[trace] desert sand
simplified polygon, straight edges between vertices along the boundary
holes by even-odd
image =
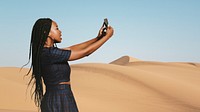
[[[118,59],[117,59],[110,63],[89,63],[75,64],[71,65],[72,70],[71,77],[71,83],[73,92],[79,108],[79,112],[200,112],[200,63],[182,62],[161,62],[145,61],[128,56],[124,56]],[[24,77],[24,76],[28,69],[24,68],[21,72],[19,72],[20,68],[14,67],[0,67],[0,112],[37,112],[37,109],[34,103],[32,99],[31,101],[30,88],[27,89],[27,84],[30,77]]]

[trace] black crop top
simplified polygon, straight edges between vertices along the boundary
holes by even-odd
[[[71,50],[63,50],[56,47],[51,47],[49,48],[43,48],[43,50],[41,54],[41,67],[42,75],[45,85],[52,85],[59,84],[61,82],[66,82],[70,81],[70,74],[71,70],[69,65],[68,60],[70,56],[71,52]]]

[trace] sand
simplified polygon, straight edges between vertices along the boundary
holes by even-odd
[[[200,112],[200,63],[172,62],[160,62],[144,61],[128,56],[124,56],[108,64],[104,63],[93,63],[75,64],[71,65],[72,70],[71,79],[72,89],[79,108],[80,112]],[[10,67],[0,67],[0,89],[1,87],[0,96],[0,112],[37,112],[37,109],[34,104],[33,100],[31,100],[30,89],[26,92],[28,77],[22,78],[28,69],[23,69],[23,71],[19,73],[20,68]]]

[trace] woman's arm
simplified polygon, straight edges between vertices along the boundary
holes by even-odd
[[[84,49],[95,42],[99,40],[102,36],[103,26],[102,26],[99,32],[97,37],[82,43],[77,44],[66,48],[62,48],[65,50],[69,50],[67,49],[74,50],[80,50]]]
[[[75,45],[76,47],[81,46],[81,48],[77,48],[73,47],[66,48],[64,49],[71,50],[71,54],[69,59],[70,61],[72,60],[76,60],[84,57],[89,55],[95,51],[100,47],[112,36],[114,31],[112,27],[110,25],[107,29],[107,32],[105,36],[100,39],[97,38],[101,35],[103,34],[99,33],[99,34],[96,39],[93,39],[89,41],[82,43],[82,46],[81,44],[79,45]],[[99,32],[102,32],[102,27],[101,30]]]
[[[99,40],[98,39],[97,37],[95,38],[94,38],[85,42],[78,44],[65,48],[62,48],[66,50],[68,49],[73,50],[79,50],[84,49],[95,42]]]

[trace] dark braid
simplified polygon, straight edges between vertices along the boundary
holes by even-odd
[[[31,66],[27,74],[25,75],[28,75],[31,71],[32,69],[32,73],[31,78],[28,84],[28,87],[33,81],[33,87],[34,85],[35,89],[32,95],[33,96],[34,94],[34,99],[36,106],[40,107],[41,101],[43,97],[43,85],[41,69],[41,59],[40,61],[41,52],[48,37],[48,35],[50,31],[52,23],[52,20],[48,18],[40,18],[42,19],[38,19],[35,23],[32,30],[31,40],[30,44],[29,59],[28,63],[23,66],[22,68],[28,64],[30,62],[31,54],[32,52],[32,61]]]

